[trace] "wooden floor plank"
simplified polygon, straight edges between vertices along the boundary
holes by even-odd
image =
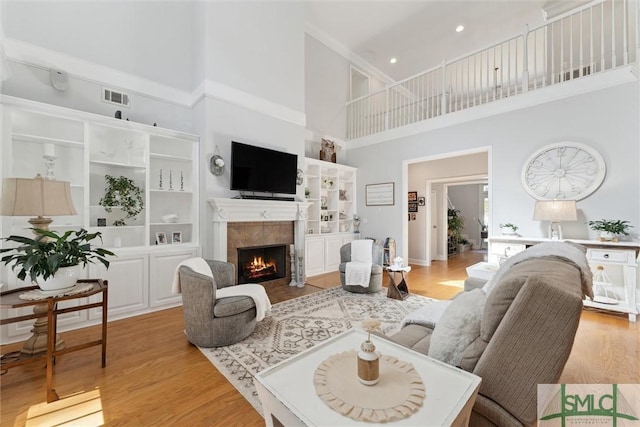
[[[111,322],[108,326],[107,367],[100,369],[100,348],[96,347],[59,357],[55,369],[54,386],[63,400],[50,405],[44,404],[45,369],[43,364],[34,364],[12,369],[0,377],[0,426],[17,426],[36,425],[54,414],[56,419],[85,420],[91,426],[97,417],[107,426],[168,426],[178,425],[201,426],[261,426],[265,422],[253,408],[200,352],[186,341],[181,307]],[[640,383],[640,325],[629,323],[626,317],[584,310],[572,353],[560,381],[567,383]],[[439,299],[449,298],[462,290],[459,286],[466,276],[465,267],[484,259],[484,253],[467,252],[443,261],[435,261],[431,267],[414,266],[406,278],[410,292]],[[284,286],[267,290],[273,304],[340,284],[338,272],[308,278],[308,285],[303,288]],[[62,334],[69,345],[93,338],[100,332],[98,326]],[[64,404],[72,401],[71,397],[79,401],[86,400],[91,404]],[[17,344],[2,347],[2,354],[15,349]],[[94,414],[97,401],[100,412]]]

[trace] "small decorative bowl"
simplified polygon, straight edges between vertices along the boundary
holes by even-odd
[[[167,215],[163,215],[162,218],[163,222],[168,223],[176,223],[178,219],[178,215],[176,214],[165,214]]]

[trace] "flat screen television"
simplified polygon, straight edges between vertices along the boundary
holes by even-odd
[[[297,155],[265,148],[232,141],[231,154],[231,190],[287,194],[296,194],[297,160]]]

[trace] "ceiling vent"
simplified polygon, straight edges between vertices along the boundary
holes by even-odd
[[[130,108],[130,97],[128,93],[121,92],[106,88],[103,88],[103,96],[102,100],[105,102],[125,107]]]

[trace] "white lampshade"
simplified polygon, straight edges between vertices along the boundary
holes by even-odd
[[[69,182],[52,180],[46,180],[39,175],[34,179],[18,178],[7,178],[3,179],[2,197],[0,199],[0,214],[4,216],[35,216],[41,219],[46,216],[77,215],[76,211],[72,201]],[[38,228],[47,228],[41,226],[41,222],[36,222],[32,218],[31,223]],[[51,222],[49,218],[47,225]]]
[[[535,204],[533,220],[556,222],[565,221],[577,221],[577,216],[576,201],[572,200],[549,200],[547,201],[536,201]]]

